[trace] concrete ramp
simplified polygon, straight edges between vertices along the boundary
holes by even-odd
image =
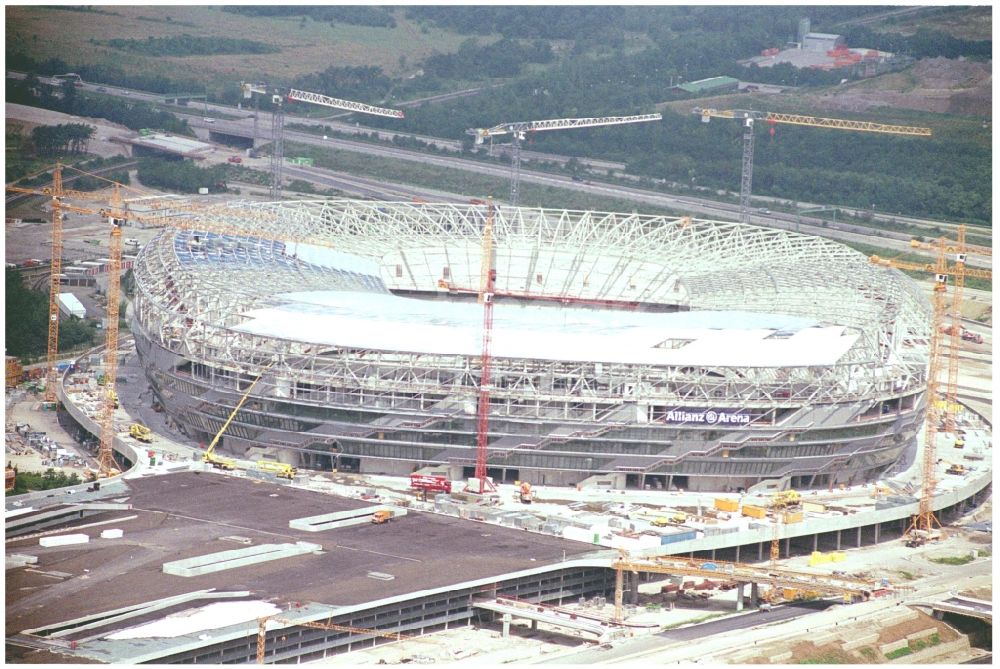
[[[394,519],[407,515],[407,511],[399,507],[383,505],[379,505],[357,509],[289,520],[289,528],[309,532],[318,532],[361,524],[370,523],[372,515],[376,512],[384,510],[391,512]]]

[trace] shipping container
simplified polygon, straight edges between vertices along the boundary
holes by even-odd
[[[744,505],[741,512],[743,516],[751,517],[753,518],[762,519],[766,517],[767,513],[765,508],[749,505]]]

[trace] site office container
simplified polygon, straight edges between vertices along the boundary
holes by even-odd
[[[744,505],[741,512],[743,516],[747,516],[753,518],[762,519],[766,517],[767,513],[765,508],[751,505]]]
[[[714,503],[714,507],[720,511],[733,512],[737,511],[739,508],[739,501],[734,499],[720,498],[715,498]]]

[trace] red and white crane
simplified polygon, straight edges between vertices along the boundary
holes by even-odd
[[[280,199],[282,177],[283,151],[284,102],[301,101],[353,112],[386,117],[404,118],[404,111],[379,107],[358,102],[335,98],[320,94],[296,89],[289,89],[283,94],[276,90],[272,94],[272,103],[275,108],[272,114],[271,188],[270,197],[275,200]],[[265,94],[269,91],[266,84],[242,82],[241,89],[244,98],[249,99],[254,93]],[[256,111],[254,121],[254,140],[256,140]]]
[[[497,491],[494,485],[487,477],[487,451],[489,422],[492,360],[491,355],[493,308],[496,274],[494,258],[493,237],[494,206],[491,198],[487,203],[487,209],[482,236],[481,278],[478,302],[483,305],[482,351],[481,358],[481,375],[479,387],[477,415],[477,441],[474,489],[472,482],[466,487],[466,491],[484,494]]]
[[[490,128],[470,128],[465,133],[473,136],[476,144],[482,144],[485,139],[509,134],[512,138],[511,191],[510,199],[512,206],[517,206],[520,169],[520,144],[528,132],[615,125],[662,120],[660,113],[642,114],[642,115],[555,119],[500,124]]]

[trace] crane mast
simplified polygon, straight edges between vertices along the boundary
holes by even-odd
[[[763,121],[770,125],[773,133],[773,126],[779,123],[812,127],[912,136],[931,136],[932,132],[930,128],[884,124],[870,122],[751,110],[720,110],[709,108],[694,108],[692,113],[701,117],[702,122],[707,123],[713,118],[738,119],[743,122],[743,148],[741,168],[741,179],[739,223],[749,223],[751,204],[752,179],[754,155],[754,135],[755,121]]]
[[[105,199],[105,196],[93,193],[68,190],[64,189],[62,180],[63,165],[57,162],[53,169],[53,181],[51,186],[40,189],[28,188],[10,185],[5,187],[9,191],[32,195],[50,196],[52,211],[52,247],[50,267],[50,288],[49,292],[46,385],[44,399],[47,403],[57,401],[56,389],[58,381],[56,366],[58,355],[59,317],[59,307],[58,298],[61,285],[60,281],[63,245],[62,220],[66,211],[92,215],[95,211],[74,206],[65,202],[65,197],[71,197],[92,200]]]
[[[284,126],[285,102],[300,101],[366,114],[397,118],[404,118],[404,112],[331,97],[316,93],[294,89],[289,89],[283,94],[276,89],[272,94],[272,103],[274,107],[271,118],[271,128],[272,146],[270,167],[271,171],[270,197],[274,200],[280,200],[283,176]],[[267,84],[241,82],[240,88],[245,99],[249,99],[254,94],[268,94]],[[257,116],[255,99],[254,130],[254,142],[256,139]]]
[[[912,246],[938,250],[935,264],[924,264],[870,256],[870,263],[893,268],[932,272],[934,276],[934,286],[932,298],[933,311],[928,356],[928,380],[926,396],[927,402],[922,470],[922,486],[918,510],[904,536],[922,540],[930,537],[936,527],[941,528],[932,508],[933,494],[936,486],[937,436],[943,420],[944,432],[953,432],[955,428],[953,404],[957,398],[957,365],[960,342],[956,335],[960,332],[960,289],[953,290],[951,335],[945,334],[943,326],[946,314],[948,276],[959,277],[956,286],[967,276],[992,279],[992,271],[966,268],[965,226],[960,226],[957,245],[949,248],[943,236],[933,245],[911,242]],[[952,348],[948,359],[946,389],[942,398],[940,377],[943,361],[943,338],[950,335]],[[947,258],[949,252],[956,251],[955,262],[949,266]],[[955,372],[950,371],[953,363]]]
[[[482,348],[481,355],[481,374],[478,397],[477,418],[477,436],[475,476],[479,488],[473,491],[482,494],[495,491],[495,487],[487,477],[487,465],[491,380],[491,353],[495,280],[496,276],[493,241],[494,206],[491,199],[487,202],[487,209],[482,236],[481,280],[478,302],[483,306]]]
[[[947,242],[951,240],[942,240],[937,244],[930,244],[911,239],[910,247],[939,251],[939,255],[946,253],[955,253],[955,263],[952,267],[952,274],[955,278],[950,309],[951,317],[950,354],[948,358],[948,368],[947,383],[944,395],[944,418],[946,431],[953,431],[955,426],[954,411],[957,401],[958,353],[961,342],[961,305],[965,276],[971,276],[981,278],[991,278],[991,272],[966,268],[967,253],[972,253],[992,257],[992,248],[965,244],[966,226],[962,224],[958,226],[956,235],[957,241],[953,244]],[[940,251],[939,244],[944,244],[944,249]]]
[[[478,128],[468,129],[465,133],[473,136],[476,145],[482,144],[485,139],[509,134],[512,138],[511,171],[511,185],[510,198],[512,206],[517,206],[519,201],[520,155],[521,142],[525,137],[527,132],[615,125],[662,120],[661,113],[641,115],[554,119],[499,124],[491,128]]]
[[[63,192],[62,181],[62,166],[57,162],[53,175],[52,214],[52,243],[50,273],[50,289],[48,310],[47,377],[46,388],[44,397],[47,402],[55,402],[57,377],[55,364],[58,353],[59,311],[58,299],[60,288],[61,265],[63,248],[62,229],[63,210],[60,205]]]
[[[115,470],[113,456],[115,393],[118,358],[119,313],[120,295],[120,278],[122,247],[122,235],[121,228],[124,224],[121,194],[117,184],[113,191],[109,216],[111,231],[109,247],[110,264],[108,272],[106,340],[104,366],[106,381],[100,422],[101,430],[98,463],[101,476],[108,476]]]

